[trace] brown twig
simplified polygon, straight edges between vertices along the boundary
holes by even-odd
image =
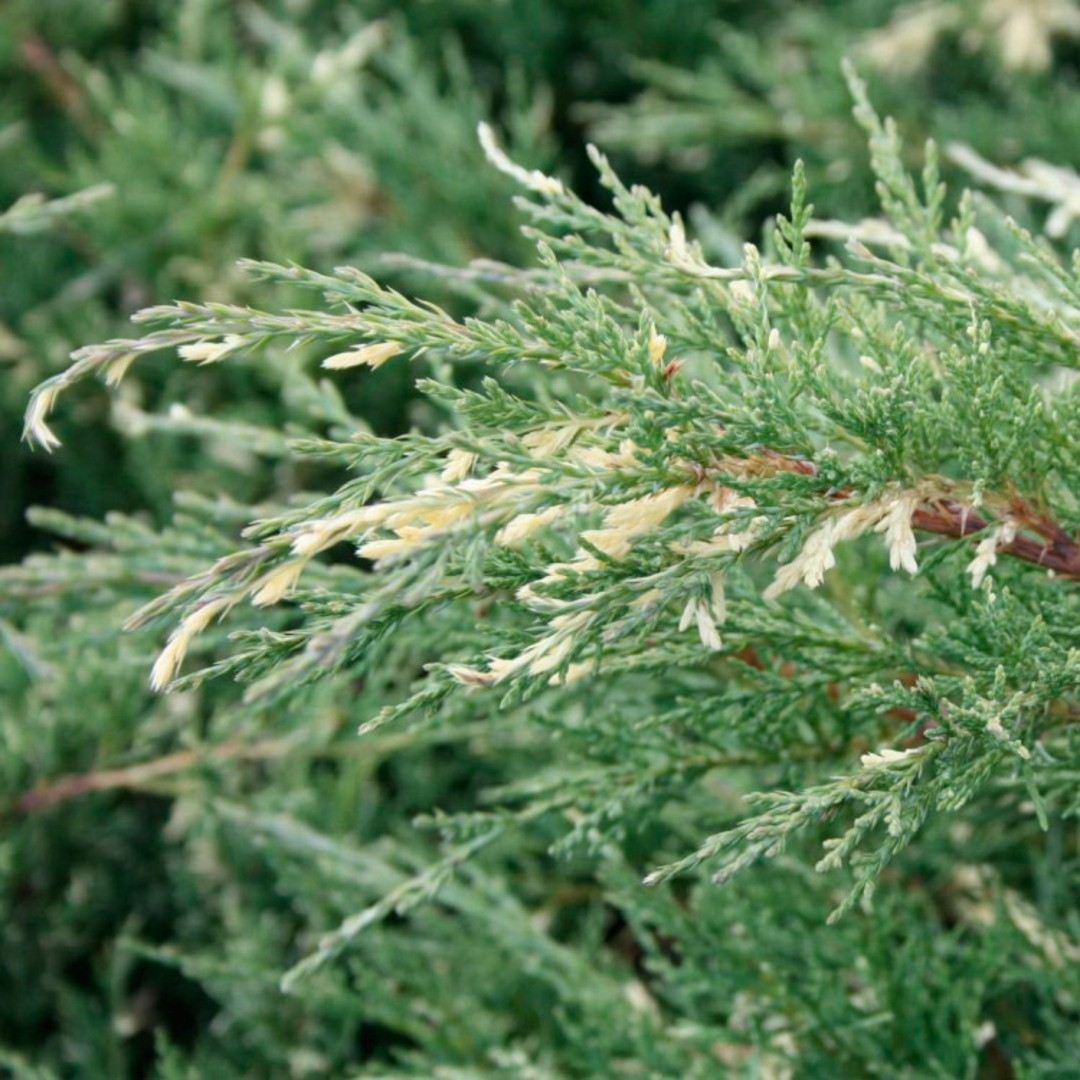
[[[291,740],[276,738],[254,743],[249,743],[236,740],[225,742],[212,748],[178,751],[153,760],[124,768],[104,770],[66,776],[39,784],[22,795],[15,804],[16,811],[28,814],[91,792],[140,787],[208,761],[219,762],[241,759],[250,761],[269,760],[284,756],[294,744]]]
[[[31,35],[21,41],[19,48],[21,57],[26,66],[36,73],[48,91],[79,127],[85,131],[93,130],[95,124],[93,115],[82,87],[65,68],[48,43],[38,36]]]
[[[998,551],[1030,563],[1047,568],[1064,577],[1080,579],[1080,544],[1059,527],[1044,517],[1030,516],[1022,512],[1014,512],[1013,518],[1019,526],[1038,532],[1043,538],[1042,542],[1020,534],[1009,542],[1000,544]],[[960,539],[987,529],[989,523],[970,507],[949,498],[936,503],[933,507],[916,509],[912,522],[913,527],[919,530]]]
[[[1008,517],[1017,527],[1038,534],[1042,541],[1020,534],[998,546],[998,552],[1050,570],[1065,578],[1080,579],[1080,542],[1047,516],[1035,510],[1027,500],[1015,494],[1006,500],[1009,506]],[[930,500],[914,512],[911,525],[917,530],[958,539],[982,532],[991,524],[974,509],[960,501],[948,497]],[[752,458],[733,463],[733,471],[759,475],[781,471],[817,477],[819,469],[812,461],[792,457],[766,449]],[[855,493],[850,487],[831,491],[828,496],[836,501],[849,498]]]
[[[12,808],[15,812],[30,813],[95,792],[146,788],[156,782],[208,762],[249,761],[269,761],[305,752],[322,758],[359,755],[383,756],[410,747],[465,741],[479,737],[515,741],[520,737],[516,732],[493,733],[485,719],[451,728],[439,728],[423,731],[403,731],[388,733],[372,739],[305,747],[294,738],[271,738],[256,742],[229,740],[215,746],[174,752],[152,760],[123,768],[98,770],[43,781],[20,796]]]

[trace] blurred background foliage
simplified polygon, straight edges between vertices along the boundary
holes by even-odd
[[[873,184],[839,63],[855,56],[880,111],[897,117],[908,140],[958,138],[1001,165],[1080,146],[1080,29],[1072,3],[1049,4],[1021,50],[1014,5],[972,0],[904,7],[881,0],[747,3],[697,0],[418,0],[404,5],[363,0],[7,0],[0,23],[0,441],[0,559],[10,562],[56,542],[25,519],[32,503],[88,517],[138,510],[121,535],[167,519],[180,489],[218,500],[184,504],[208,529],[235,529],[220,500],[282,499],[312,483],[271,444],[228,435],[241,423],[283,431],[300,414],[317,425],[349,419],[390,435],[420,421],[405,372],[388,370],[347,401],[303,373],[303,356],[276,354],[205,370],[154,360],[113,399],[104,389],[77,395],[56,422],[66,447],[49,458],[18,443],[27,392],[82,344],[127,334],[130,313],[152,303],[195,298],[259,305],[262,286],[235,270],[241,255],[326,268],[351,262],[402,288],[423,277],[425,292],[460,311],[477,301],[462,289],[442,293],[435,263],[530,259],[506,179],[484,164],[474,131],[481,117],[495,120],[509,154],[602,199],[583,147],[597,141],[621,171],[689,214],[707,248],[730,252],[784,204],[792,162],[805,158],[818,216],[857,219],[873,210]],[[756,874],[736,889],[641,894],[628,867],[652,844],[648,819],[606,865],[603,883],[573,861],[553,863],[542,827],[445,886],[437,904],[385,922],[289,998],[277,986],[310,926],[331,926],[396,888],[411,897],[437,846],[413,815],[475,806],[480,791],[526,777],[550,751],[461,726],[357,741],[355,723],[403,682],[414,661],[405,652],[384,685],[322,688],[285,716],[241,708],[233,686],[154,699],[144,684],[153,641],[116,632],[124,612],[169,584],[108,566],[125,598],[77,589],[81,563],[57,575],[55,605],[43,593],[0,595],[0,1066],[19,1076],[428,1075],[716,1075],[717,1062],[737,1075],[781,1076],[786,1033],[798,1029],[819,1075],[973,1075],[964,1024],[973,1002],[1025,1000],[1035,1012],[1062,988],[1043,985],[1014,919],[960,942],[955,909],[930,910],[885,893],[894,936],[884,943],[857,919],[829,929],[830,879],[789,868],[783,891]],[[986,902],[997,887],[928,860],[918,868],[955,907]],[[719,1002],[739,999],[749,1049],[717,1045],[710,1031]],[[73,552],[117,538],[47,516]],[[1076,1030],[1060,1030],[1057,1043],[1031,1049],[1050,1063],[1080,1059]],[[990,828],[972,836],[972,857],[1016,841]],[[637,979],[646,964],[669,995],[663,1014]],[[176,575],[201,564],[200,552],[176,551]],[[786,1027],[763,1007],[783,990]],[[981,1075],[1004,1076],[989,1052],[979,1057]],[[851,1012],[852,979],[866,1008]]]

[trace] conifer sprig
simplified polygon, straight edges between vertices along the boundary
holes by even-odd
[[[869,899],[877,879],[933,817],[1020,780],[1041,822],[1072,807],[1060,784],[1080,673],[1073,581],[1080,576],[1076,385],[1060,376],[1080,358],[1075,266],[966,194],[949,224],[932,144],[920,179],[906,169],[896,128],[879,120],[853,75],[857,118],[867,131],[884,217],[822,262],[809,238],[844,231],[814,226],[801,169],[795,171],[792,207],[762,251],[749,244],[739,265],[715,267],[649,191],[624,186],[601,155],[592,154],[614,209],[593,209],[557,180],[513,164],[482,127],[487,157],[529,192],[520,203],[539,249],[539,272],[499,275],[486,299],[495,316],[459,319],[347,267],[328,274],[262,262],[246,264],[257,277],[319,292],[329,307],[276,313],[228,305],[182,303],[143,312],[144,337],[80,350],[71,369],[37,390],[27,417],[27,434],[50,445],[45,417],[60,392],[92,372],[118,382],[138,355],[176,346],[185,360],[213,364],[284,344],[323,351],[332,372],[415,361],[431,374],[419,384],[447,423],[394,441],[334,434],[295,440],[296,456],[347,462],[354,475],[339,490],[307,504],[269,509],[250,523],[248,547],[221,550],[209,565],[146,606],[130,623],[177,619],[151,674],[154,688],[198,685],[213,673],[246,681],[248,702],[279,700],[337,672],[372,673],[394,639],[428,628],[426,664],[410,691],[363,724],[366,733],[392,721],[449,722],[474,695],[507,724],[555,726],[582,761],[499,794],[526,816],[572,810],[581,818],[559,846],[600,848],[634,806],[664,805],[714,770],[741,760],[788,762],[804,779],[793,791],[755,795],[752,815],[647,877],[653,884],[710,860],[724,881],[826,819],[846,821],[817,868],[850,864],[855,884],[835,911]],[[234,653],[177,682],[180,667],[203,633],[226,619],[239,625]],[[567,716],[591,700],[591,739],[547,715],[549,701]],[[347,543],[362,563],[330,575],[324,555]],[[285,602],[294,604],[287,618],[259,615]],[[471,836],[479,818],[444,824]],[[619,730],[624,708],[639,718],[631,731]],[[646,704],[625,698],[648,685]]]

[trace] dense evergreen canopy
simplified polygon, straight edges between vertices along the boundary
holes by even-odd
[[[2,302],[10,519],[36,501],[0,575],[0,1063],[19,1076],[1071,1076],[1080,1060],[1079,786],[1080,652],[1080,178],[1059,158],[1075,125],[1077,6],[1064,0],[896,5],[859,0],[716,13],[712,4],[500,4],[416,5],[394,17],[374,3],[104,5],[94,15],[60,1],[14,5],[5,40],[23,113],[0,137],[26,152],[3,169],[2,254],[23,266]],[[31,385],[25,448],[15,457],[16,418]]]

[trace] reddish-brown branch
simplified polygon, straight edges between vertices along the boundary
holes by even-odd
[[[1041,534],[1043,542],[1021,534],[998,547],[999,552],[1054,571],[1064,577],[1080,578],[1080,545],[1062,529],[1044,517],[1028,514],[1018,502],[1012,517],[1020,527],[1026,527]],[[930,508],[918,508],[911,522],[916,529],[959,539],[983,531],[990,524],[971,508],[953,500],[942,500]]]
[[[1009,501],[1009,518],[1019,529],[1037,534],[1041,541],[1025,535],[1018,535],[997,547],[998,552],[1050,570],[1065,578],[1080,579],[1080,542],[1051,519],[1035,510],[1024,498],[1013,495]],[[952,498],[930,499],[927,504],[913,512],[912,525],[917,530],[958,539],[981,532],[991,524],[970,506]],[[770,450],[766,450],[751,458],[733,464],[733,471],[755,474],[787,472],[810,476],[818,476],[818,467],[811,461],[795,458]],[[846,488],[830,491],[830,497],[837,501],[849,498],[854,494],[853,490]]]
[[[33,35],[21,40],[19,49],[22,60],[40,79],[62,108],[82,129],[91,129],[94,125],[93,117],[84,92],[76,80],[65,68],[49,45],[40,37]]]
[[[158,758],[121,768],[97,770],[43,781],[20,796],[12,808],[15,812],[30,813],[82,796],[101,791],[150,789],[156,783],[208,763],[269,761],[300,754],[325,758],[357,754],[388,754],[405,747],[471,739],[482,732],[489,738],[494,737],[485,721],[448,728],[432,729],[422,733],[408,731],[386,734],[376,739],[314,746],[298,744],[295,738],[273,737],[254,742],[230,740],[211,746],[173,752]],[[508,732],[508,738],[517,739],[516,733]]]
[[[196,766],[204,761],[222,762],[239,759],[253,761],[279,758],[289,750],[291,744],[286,739],[272,739],[252,744],[238,741],[226,742],[207,750],[189,750],[175,752],[148,762],[136,764],[126,768],[103,770],[67,776],[40,784],[23,794],[14,805],[17,811],[26,813],[39,810],[91,792],[141,787]]]

